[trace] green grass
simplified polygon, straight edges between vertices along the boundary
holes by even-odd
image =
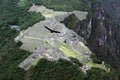
[[[93,62],[89,62],[85,64],[89,67],[94,67],[102,69],[106,71],[106,72],[110,72],[108,70],[108,68],[101,64],[91,63]]]
[[[62,45],[59,45],[59,49],[67,56],[70,57],[77,58],[77,57],[79,53],[78,53],[72,49],[69,45],[64,44],[60,44]]]

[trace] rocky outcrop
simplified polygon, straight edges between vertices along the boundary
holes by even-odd
[[[120,25],[120,0],[98,0],[102,5],[105,9],[107,13],[111,16],[113,21],[118,24]]]
[[[100,58],[98,59],[104,60],[108,63],[112,65],[115,68],[120,68],[119,61],[117,55],[118,53],[117,52],[118,46],[117,48],[118,44],[119,43],[117,43],[115,38],[114,37],[114,32],[116,33],[115,29],[114,31],[115,27],[110,16],[106,13],[104,9],[101,5],[100,3],[95,3],[93,4],[92,5],[92,10],[93,14],[92,19],[92,26],[90,38],[87,40],[89,44],[89,46],[94,53],[95,51],[96,55]]]

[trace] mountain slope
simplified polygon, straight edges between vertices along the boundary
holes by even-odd
[[[107,11],[102,7],[100,3],[96,3],[96,0],[89,0],[92,2],[88,2],[88,0],[0,0],[0,80],[118,80],[120,79],[119,68],[119,49],[120,43],[119,41],[120,39],[118,35],[120,34],[119,27],[116,23],[114,23],[111,15],[109,15]],[[24,45],[24,41],[23,43],[19,42],[15,44],[14,39],[22,30],[29,29],[35,33],[34,28],[33,28],[29,26],[34,26],[34,24],[41,22],[39,21],[44,21],[45,17],[43,17],[40,13],[32,12],[28,11],[28,9],[33,5],[31,4],[35,4],[40,5],[40,4],[44,5],[48,8],[60,11],[69,12],[76,10],[80,11],[83,10],[88,12],[87,19],[86,19],[82,21],[75,16],[75,14],[72,14],[63,20],[59,23],[69,28],[67,32],[71,29],[74,30],[69,32],[75,32],[71,35],[75,34],[78,38],[78,33],[80,37],[79,39],[84,38],[83,42],[78,43],[74,46],[75,48],[70,47],[70,44],[68,45],[63,44],[58,46],[59,50],[55,50],[53,46],[52,48],[50,43],[55,42],[48,40],[48,43],[45,38],[46,43],[43,42],[41,46],[37,47],[35,52],[36,54],[38,49],[39,51],[42,46],[43,50],[44,52],[44,45],[47,46],[48,50],[46,50],[50,53],[55,53],[60,51],[64,56],[68,55],[74,57],[68,60],[62,59],[54,61],[47,60],[45,59],[35,60],[35,61],[31,67],[26,71],[22,70],[24,69],[19,68],[19,63],[21,63],[26,58],[30,55],[32,55],[32,53],[24,50],[21,50],[21,45]],[[77,59],[81,59],[85,62],[85,58],[80,58],[78,55],[76,60],[75,58],[76,56],[80,51],[80,54],[86,52],[90,52],[90,48],[95,54],[96,55],[92,54],[92,61],[96,63],[95,65],[88,63],[90,67],[94,67],[86,71],[86,66],[81,63]],[[109,73],[102,69],[101,64],[104,66],[104,64],[111,68],[107,69],[110,71]],[[37,45],[40,45],[37,42],[41,42],[38,39],[35,45],[33,43],[32,46],[27,46],[28,48],[32,48]],[[51,55],[46,54],[45,53],[44,58],[52,58]],[[34,43],[33,38],[29,37],[29,42]],[[11,28],[11,26],[18,26],[20,30],[20,31],[15,28]],[[72,37],[73,42],[77,42],[74,37],[76,36]],[[58,21],[59,20],[63,19],[63,17],[57,17]],[[58,27],[54,29],[56,30],[60,30],[59,32],[62,30]],[[49,26],[51,30],[55,26]],[[69,42],[65,40],[61,43],[64,43]],[[37,56],[33,55],[31,60]],[[50,33],[49,29],[45,31]],[[37,30],[36,33],[39,33],[39,30]],[[62,57],[60,56],[53,57],[55,58],[58,57]],[[96,66],[101,68],[93,68],[96,67]],[[58,37],[54,39],[60,39]],[[35,40],[40,38],[34,38]],[[57,40],[56,44],[57,42],[58,44],[59,40]],[[80,15],[79,15],[81,17],[85,17]],[[116,6],[116,2],[114,6]],[[69,35],[70,34],[68,34],[67,39]],[[33,37],[36,35],[32,35]],[[106,41],[106,37],[107,35],[107,39]],[[86,46],[87,44],[87,48],[85,48]],[[76,48],[78,52],[76,52]],[[42,30],[44,27],[43,25]],[[37,36],[40,37],[40,35]],[[56,37],[55,34],[54,37]],[[90,4],[93,3],[92,5]],[[90,59],[90,54],[89,57]],[[37,63],[38,65],[35,64]],[[82,72],[85,71],[84,73]],[[83,74],[86,73],[88,74]]]

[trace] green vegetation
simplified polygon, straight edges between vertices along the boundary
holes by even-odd
[[[20,48],[18,47],[20,47],[22,43],[21,42],[17,43],[14,42],[14,39],[18,34],[20,32],[13,29],[11,29],[10,30],[9,25],[18,25],[22,28],[20,29],[24,29],[30,26],[43,19],[45,18],[38,13],[30,13],[26,10],[28,10],[28,7],[23,8],[19,7],[18,6],[17,4],[19,0],[0,0],[0,59],[1,57],[0,62],[0,80],[24,80],[25,71],[19,68],[18,65],[21,61],[23,61],[29,54],[30,56],[30,52],[24,51],[25,50],[20,50]]]
[[[0,13],[1,11],[0,16],[0,28],[4,27],[8,27],[10,25],[18,25],[23,29],[28,27],[31,26],[37,22],[39,22],[39,21],[44,19],[44,17],[39,13],[34,13],[28,12],[28,8],[30,7],[23,7],[25,8],[20,7],[19,8],[17,4],[19,0],[3,0],[5,1],[2,0],[0,3]]]
[[[25,14],[25,15],[18,18],[18,25],[20,25],[22,29],[26,29],[27,27],[31,26],[40,21],[44,19],[44,18],[40,13],[30,12],[28,13]]]
[[[19,50],[19,47],[18,49],[16,48],[17,49],[13,48],[16,50],[13,50],[9,51],[7,55],[3,56],[1,61],[0,62],[0,80],[23,80],[24,79],[25,71],[19,68],[18,65],[21,61],[23,61],[29,54],[30,56],[30,53],[22,50]]]
[[[47,79],[52,80],[84,80],[84,75],[82,71],[80,70],[79,66],[75,65],[74,65],[68,61],[67,60],[63,60],[61,59],[57,61],[49,61],[45,59],[41,59],[37,66],[34,68],[33,72],[34,74],[32,75],[30,80],[41,80],[39,79],[44,80],[49,80]]]
[[[68,17],[63,21],[62,21],[66,26],[67,27],[70,29],[73,29],[80,21],[81,20],[77,20],[79,19],[73,14]]]
[[[91,58],[94,63],[98,63],[103,62],[99,60],[93,52],[90,57],[91,57]]]
[[[105,73],[107,72],[103,70],[98,68],[93,68],[87,71],[87,80],[110,80],[109,75],[109,73]]]
[[[2,59],[0,61],[0,80],[16,80],[20,79],[18,80],[23,80],[25,72],[25,71],[19,68],[18,69],[18,64],[22,61],[29,55],[30,55],[30,53],[26,51],[22,50],[20,50],[19,46],[21,46],[21,42],[15,43],[14,41],[14,37],[19,33],[15,30],[13,30],[9,28],[0,28],[0,56]]]
[[[70,58],[70,62],[72,62],[72,63],[77,65],[81,67],[82,65],[83,67],[82,63],[79,63],[81,62],[77,59],[72,57],[68,57]]]
[[[43,5],[47,7],[48,8],[55,9],[53,10],[57,10],[60,11],[58,10],[67,11],[80,10],[84,10],[84,11],[88,10],[88,6],[86,5],[85,4],[82,0],[20,0],[19,5],[20,6],[24,7],[27,6],[32,5],[32,3],[34,3],[38,5]]]

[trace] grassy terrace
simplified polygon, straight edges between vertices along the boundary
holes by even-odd
[[[59,45],[59,49],[66,55],[74,58],[78,58],[77,57],[79,53],[75,52],[77,51],[72,50],[72,48],[68,45],[64,44],[60,44],[62,45]]]
[[[59,47],[59,48],[66,56],[76,58],[79,60],[81,58],[83,58],[83,56],[79,53],[75,51],[71,48],[72,47],[68,45],[63,43],[64,44],[60,44]],[[90,62],[83,63],[85,64],[89,67],[88,68],[94,67],[102,69],[106,71],[107,72],[109,72],[107,67],[104,66],[104,65],[93,63],[89,61]],[[78,56],[80,57],[77,57]]]
[[[102,69],[106,71],[107,72],[109,72],[107,67],[103,66],[103,65],[90,62],[89,62],[85,64],[89,67],[94,67]]]

